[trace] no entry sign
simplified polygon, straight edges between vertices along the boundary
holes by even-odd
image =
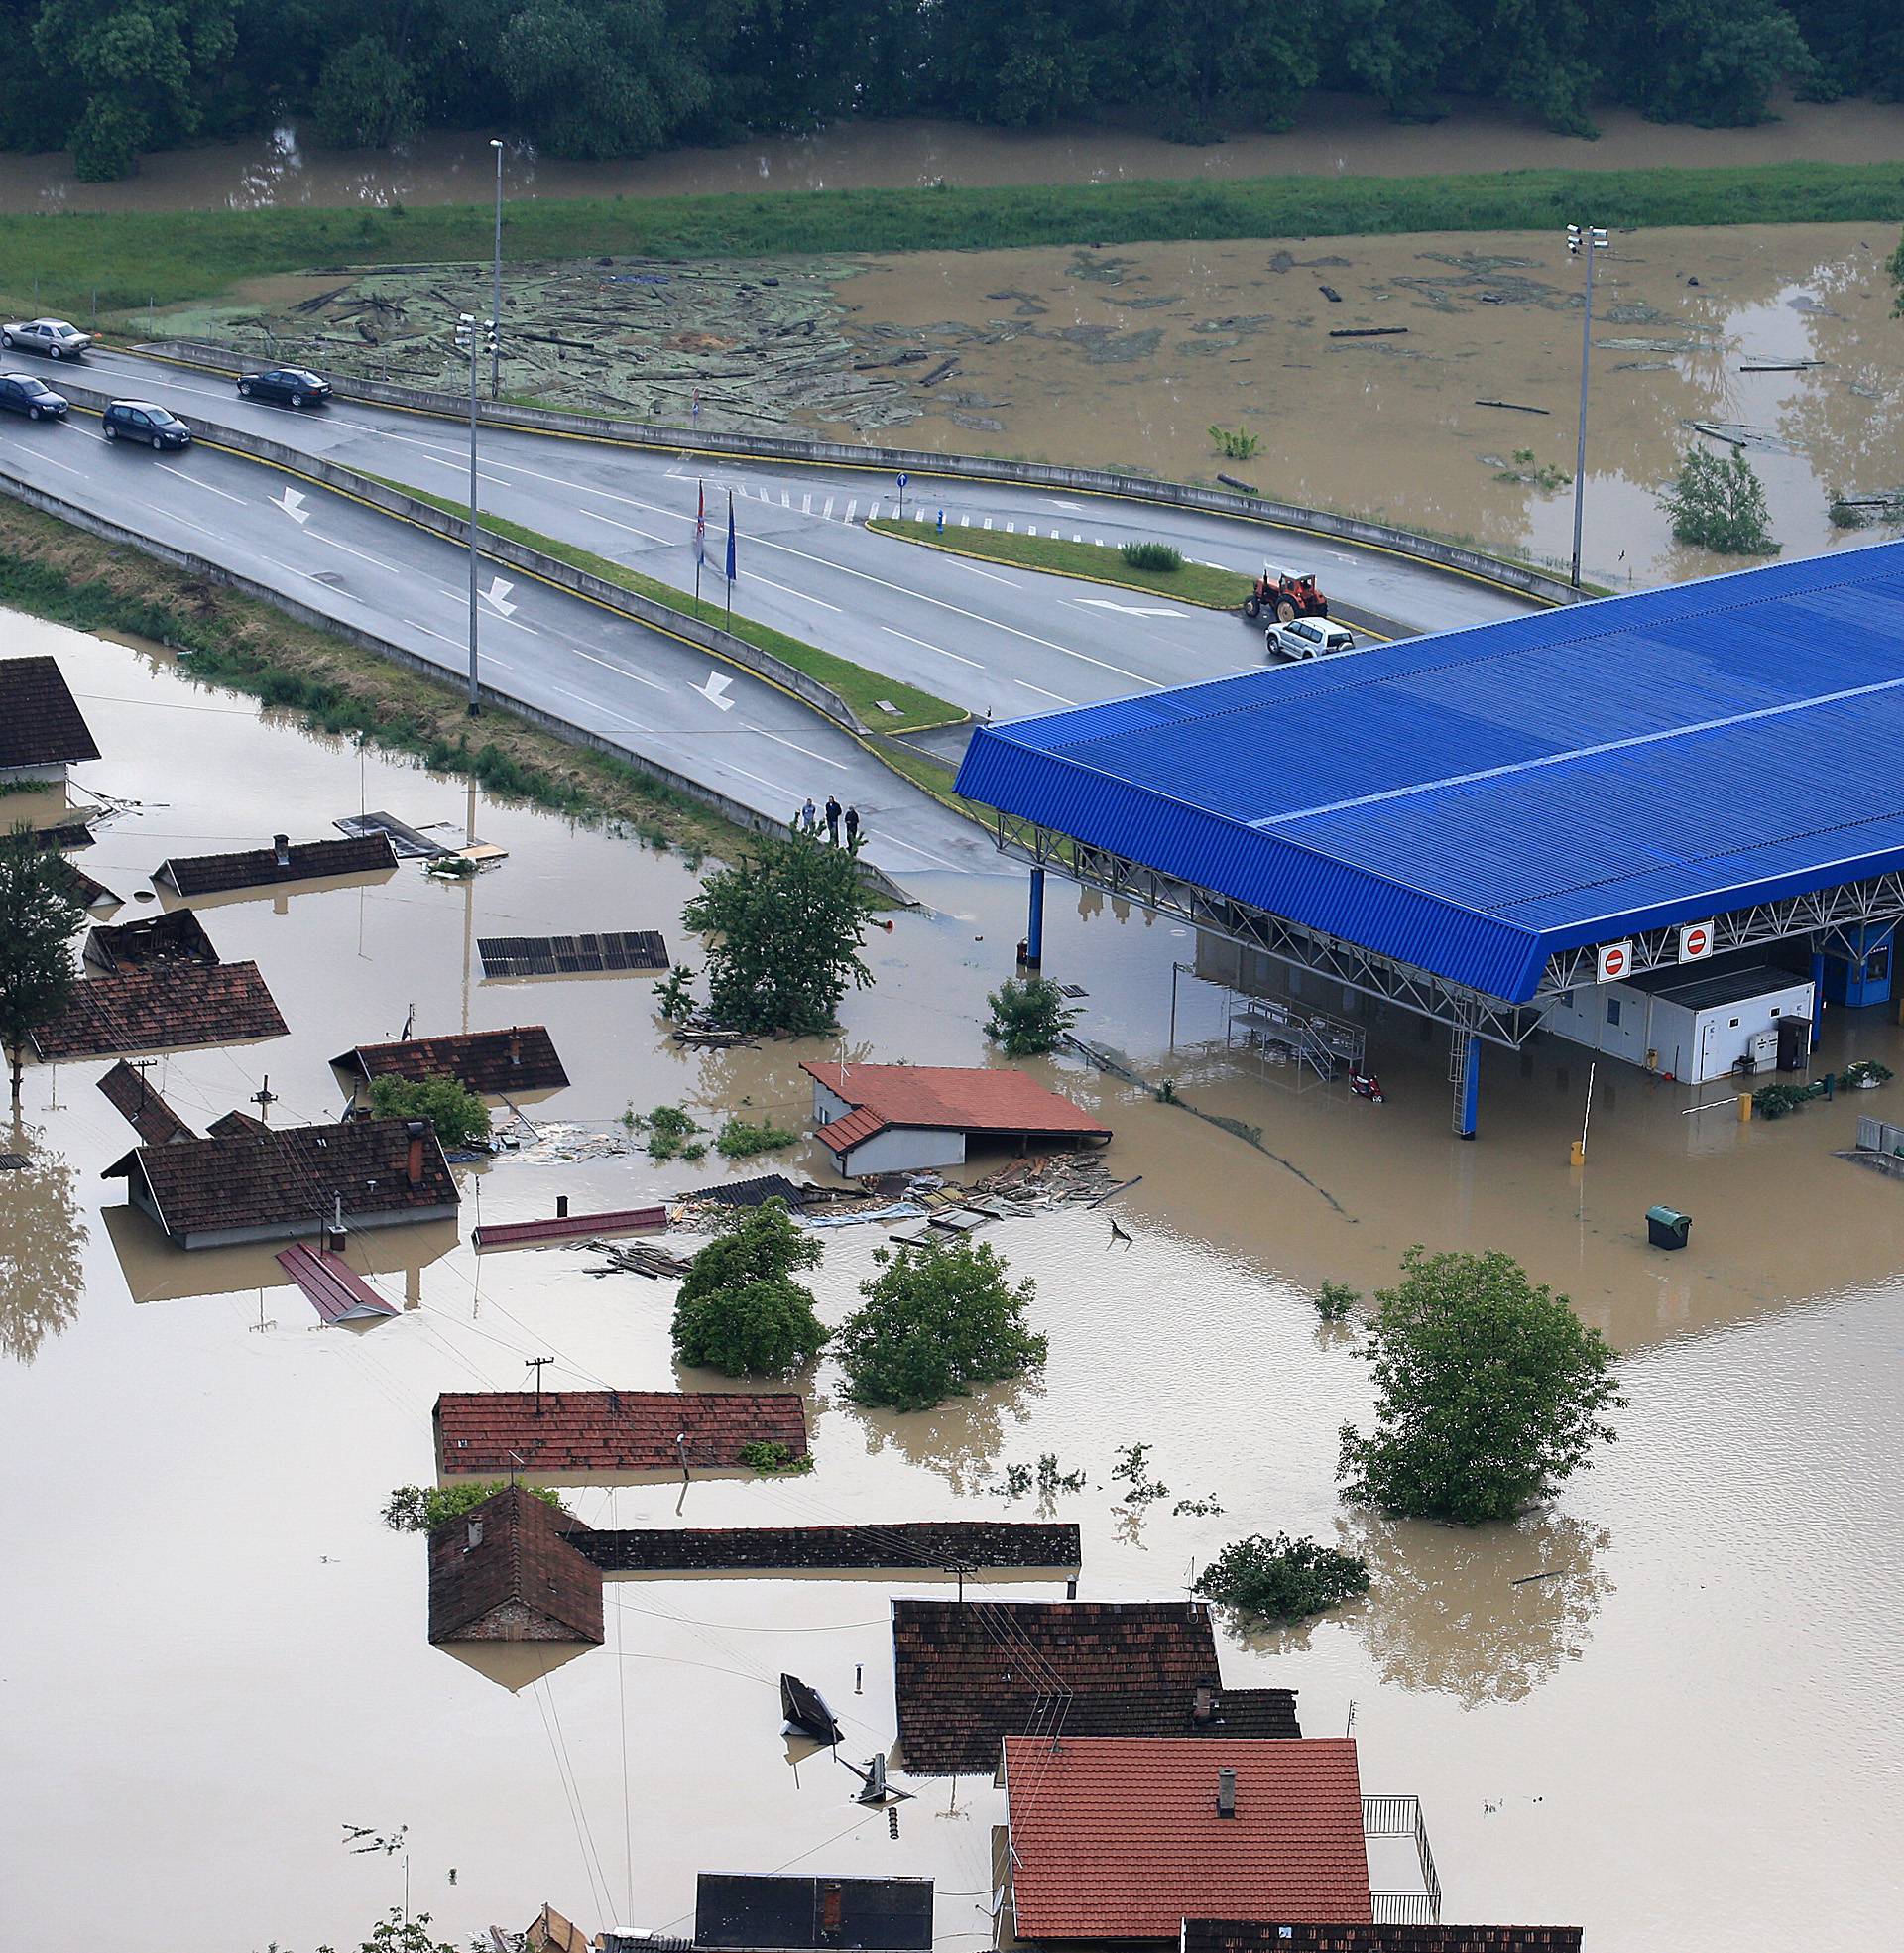
[[[1631,945],[1629,940],[1601,945],[1597,953],[1597,981],[1604,983],[1621,980],[1631,973]]]
[[[1704,959],[1713,953],[1714,935],[1712,922],[1700,922],[1683,926],[1679,931],[1678,944],[1678,960],[1683,963]]]

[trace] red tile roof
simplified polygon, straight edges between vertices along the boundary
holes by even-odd
[[[98,759],[100,752],[56,661],[51,655],[0,659],[0,770]]]
[[[287,1035],[288,1028],[254,961],[206,967],[194,964],[161,964],[77,982],[66,1010],[31,1034],[36,1054],[44,1061],[221,1044]]]
[[[562,1536],[563,1517],[524,1487],[507,1488],[434,1531],[428,1537],[430,1642],[488,1640],[604,1643],[601,1574]]]
[[[536,1025],[357,1046],[332,1060],[333,1067],[369,1081],[387,1075],[416,1081],[434,1076],[452,1077],[476,1093],[496,1095],[568,1086],[569,1080],[545,1026]]]
[[[1007,1737],[1006,1778],[1016,1933],[1034,1940],[1178,1939],[1184,1916],[1209,1914],[1327,1922],[1370,1920],[1371,1911],[1356,1747],[1353,1739],[1244,1740],[1089,1738]],[[1236,1771],[1236,1814],[1223,1818],[1216,1807],[1220,1768]]]
[[[543,1392],[538,1415],[534,1392],[443,1394],[433,1409],[441,1467],[445,1477],[506,1471],[514,1451],[527,1469],[544,1472],[674,1470],[684,1457],[690,1468],[737,1467],[741,1446],[756,1441],[777,1441],[793,1457],[806,1453],[803,1400],[795,1393]]]
[[[162,1145],[196,1137],[188,1126],[150,1084],[147,1075],[121,1058],[96,1084],[109,1103],[126,1118],[145,1144]]]
[[[802,1069],[857,1110],[816,1130],[816,1137],[837,1154],[889,1127],[962,1130],[971,1133],[1108,1139],[1111,1133],[1061,1095],[1044,1088],[1024,1072],[1012,1069],[871,1065],[805,1061]]]
[[[1584,1929],[1578,1926],[1543,1926],[1433,1924],[1324,1924],[1186,1918],[1182,1930],[1183,1953],[1580,1953]]]

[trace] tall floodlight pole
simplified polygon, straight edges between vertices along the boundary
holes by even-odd
[[[477,439],[478,418],[478,364],[481,351],[495,350],[499,343],[495,320],[479,321],[471,314],[460,314],[456,332],[457,346],[466,353],[469,365],[469,468],[467,530],[469,579],[467,711],[472,718],[480,712],[478,645],[479,641],[479,575]]]
[[[1585,290],[1575,488],[1571,586],[1577,590],[1580,586],[1587,443],[1589,385],[1595,260],[1598,253],[1607,247],[1607,234],[1604,228],[1571,225],[1567,226],[1567,245],[1570,256],[1585,257]]]
[[[491,146],[495,153],[496,166],[492,323],[497,330],[492,345],[491,399],[498,399],[500,390],[500,319],[502,300],[502,242],[505,145],[501,139],[491,139]]]

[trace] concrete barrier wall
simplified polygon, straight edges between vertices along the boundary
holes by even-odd
[[[430,677],[456,683],[458,674],[397,644],[339,620],[223,565],[126,528],[23,480],[0,463],[0,492],[113,544],[129,546],[202,579],[269,605],[288,616]],[[707,807],[744,830],[760,833],[783,833],[786,821],[766,814],[606,738],[484,683],[478,687],[482,700],[546,730],[566,743],[592,749],[624,764],[686,798]],[[876,865],[862,858],[856,865],[864,882],[899,907],[917,907],[916,899]]]
[[[923,477],[1004,481],[1140,501],[1273,523],[1400,553],[1418,562],[1494,582],[1557,606],[1587,600],[1558,577],[1467,548],[1378,523],[1250,495],[1106,471],[915,450],[877,448],[790,438],[703,432],[581,414],[479,401],[479,421],[486,426],[577,435],[609,443],[726,456],[823,463]],[[466,397],[349,378],[333,382],[342,396],[436,415],[467,418]],[[260,364],[226,348],[185,340],[161,340],[134,349],[235,372]]]
[[[627,617],[667,632],[782,686],[851,733],[862,734],[867,728],[837,692],[786,662],[726,631],[604,580],[525,545],[479,528],[479,550],[484,556],[523,569]],[[402,490],[396,490],[318,456],[190,414],[179,416],[197,439],[272,463],[349,494],[467,548],[468,522]],[[101,409],[117,396],[61,374],[61,390],[75,405]]]

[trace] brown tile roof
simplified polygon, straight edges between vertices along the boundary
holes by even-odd
[[[233,1109],[208,1124],[206,1131],[209,1137],[225,1138],[237,1135],[266,1133],[271,1130],[266,1122],[239,1109]]]
[[[838,1154],[887,1127],[950,1129],[976,1133],[1108,1139],[1111,1132],[1062,1096],[1045,1088],[1022,1071],[1008,1069],[850,1064],[804,1061],[801,1068],[857,1110],[816,1130],[815,1137]]]
[[[1356,1746],[1349,1738],[1280,1741],[1071,1738],[1055,1743],[1043,1736],[1011,1736],[1004,1743],[1015,1930],[1020,1937],[1038,1940],[1177,1939],[1184,1916],[1213,1908],[1228,1915],[1367,1923],[1371,1910]],[[1235,1812],[1226,1818],[1216,1808],[1220,1768],[1236,1772]]]
[[[603,1644],[602,1575],[562,1536],[561,1516],[525,1488],[507,1488],[428,1535],[429,1641],[433,1643],[456,1640],[550,1641]]]
[[[94,926],[87,937],[86,958],[112,971],[189,962],[212,967],[221,961],[195,911],[181,909],[122,924]]]
[[[528,1468],[544,1472],[672,1470],[683,1460],[676,1435],[685,1434],[685,1458],[690,1468],[735,1467],[743,1444],[761,1440],[778,1442],[794,1457],[806,1453],[803,1400],[795,1393],[543,1392],[538,1415],[534,1392],[440,1395],[434,1412],[442,1471],[446,1476],[504,1472],[514,1451]]]
[[[1287,1738],[1299,1737],[1293,1690],[1216,1690],[1211,1721],[1194,1723],[1198,1684],[1216,1684],[1219,1666],[1209,1608],[1200,1602],[1006,1602],[972,1606],[953,1601],[899,1599],[892,1604],[898,1736],[908,1769],[921,1773],[994,1771],[1003,1737],[1050,1727],[1062,1705],[1067,1735]]]
[[[291,844],[284,851],[283,865],[274,846],[224,854],[170,858],[154,872],[153,880],[166,880],[182,896],[227,892],[243,888],[382,871],[395,867],[397,857],[388,835],[380,832],[372,835]]]
[[[116,907],[124,901],[117,894],[68,861],[61,860],[62,879],[73,899],[89,910]]]
[[[604,1572],[889,1568],[967,1569],[1076,1567],[1081,1564],[1080,1532],[1076,1523],[945,1522],[719,1528],[673,1527],[613,1530],[592,1528],[577,1538],[581,1551]]]
[[[162,965],[79,981],[65,1011],[31,1034],[36,1053],[43,1061],[229,1043],[287,1035],[288,1028],[255,962],[245,961],[217,966]]]
[[[698,1953],[714,1949],[747,1949],[754,1953],[807,1953],[807,1949],[832,1949],[837,1953],[867,1949],[882,1953],[928,1953],[933,1944],[933,1881],[924,1877],[842,1878],[776,1874],[729,1874],[704,1872],[698,1875],[693,1943]]]
[[[456,1035],[447,1035],[356,1047],[331,1060],[333,1067],[370,1081],[385,1075],[415,1080],[435,1076],[451,1076],[476,1093],[492,1095],[565,1087],[570,1082],[545,1026],[536,1025]]]
[[[528,1953],[591,1953],[591,1942],[588,1934],[545,1903],[540,1912],[524,1935]]]
[[[345,1221],[455,1206],[459,1197],[454,1179],[433,1133],[423,1132],[421,1181],[413,1187],[408,1178],[408,1121],[370,1120],[212,1138],[134,1151],[104,1170],[103,1178],[142,1174],[172,1238],[236,1228],[317,1229],[341,1200]]]
[[[55,659],[51,655],[0,659],[0,768],[26,767],[98,759],[100,752]]]
[[[1349,1924],[1186,1918],[1182,1923],[1182,1953],[1580,1953],[1584,1929],[1578,1926],[1380,1924]]]
[[[150,1084],[146,1073],[120,1059],[96,1084],[109,1103],[126,1118],[147,1145],[165,1145],[196,1137],[188,1126]]]

